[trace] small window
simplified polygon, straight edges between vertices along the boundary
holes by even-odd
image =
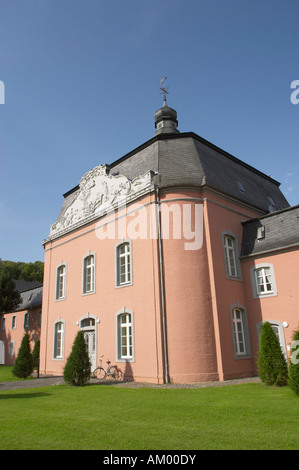
[[[237,184],[240,192],[244,193],[246,192],[242,182],[238,181],[237,180]]]
[[[117,360],[133,360],[134,355],[133,352],[134,345],[133,344],[133,314],[125,311],[118,314],[117,317]]]
[[[56,284],[56,300],[61,300],[65,299],[66,285],[66,268],[65,264],[61,264],[57,269]]]
[[[263,226],[261,226],[257,228],[257,239],[259,240],[265,238],[265,227]]]
[[[15,354],[15,341],[11,341],[9,344],[9,354],[10,356],[14,356]]]
[[[131,248],[131,241],[127,241],[120,244],[116,246],[116,286],[123,286],[132,284],[132,271]]]
[[[5,318],[4,316],[1,320],[1,331],[5,331]]]
[[[94,293],[95,291],[95,256],[92,254],[85,257],[83,263],[83,294],[87,294]]]
[[[28,329],[29,327],[29,312],[26,312],[24,315],[24,325],[23,323],[24,329]]]
[[[63,359],[64,353],[64,322],[60,321],[59,321],[55,323],[54,328],[54,351],[53,355],[54,359]]]
[[[277,291],[274,273],[273,266],[272,264],[260,264],[251,268],[251,278],[254,298],[261,298],[266,297],[273,296],[277,295]]]
[[[13,315],[12,318],[11,329],[16,329],[16,315]]]
[[[95,319],[93,318],[84,318],[80,323],[80,327],[81,329],[94,327],[95,325]]]

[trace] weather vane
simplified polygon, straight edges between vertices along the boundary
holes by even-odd
[[[167,76],[163,77],[160,81],[161,87],[160,86],[161,93],[159,94],[163,94],[163,96],[164,104],[166,104],[166,94],[168,94],[168,88],[170,88],[165,86],[165,81],[167,78]]]

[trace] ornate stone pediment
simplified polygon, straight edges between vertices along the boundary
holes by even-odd
[[[57,220],[50,228],[50,238],[64,232],[71,230],[112,210],[121,204],[126,204],[140,195],[152,186],[152,179],[153,173],[150,171],[130,181],[126,176],[118,174],[109,174],[109,168],[105,165],[100,165],[87,172],[82,178],[79,183],[79,188],[67,197]]]

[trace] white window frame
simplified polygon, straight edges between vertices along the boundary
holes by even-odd
[[[95,293],[95,281],[96,261],[96,257],[94,252],[89,252],[83,259],[83,264],[82,285],[82,295],[89,295]],[[87,289],[87,285],[90,283],[87,283],[87,277],[90,275],[91,280],[89,289]],[[94,261],[91,264],[87,265],[87,263],[89,259]]]
[[[60,319],[59,319],[55,321],[53,331],[53,359],[56,360],[63,360],[64,358],[64,346],[65,340],[64,342],[65,334],[65,324],[64,320]],[[57,344],[59,339],[60,343],[59,350]],[[60,337],[58,339],[58,335],[59,333]]]
[[[56,301],[65,300],[66,296],[66,276],[67,268],[66,263],[61,263],[58,267],[57,265],[56,274],[56,290],[55,297]],[[59,271],[63,270],[63,272]]]
[[[116,313],[116,357],[118,362],[134,362],[134,318],[133,311],[129,310],[124,307],[124,308]],[[121,320],[125,320],[124,322]]]
[[[23,325],[24,329],[28,329],[29,327],[30,315],[28,311],[26,312],[25,312],[24,316]]]
[[[15,354],[15,341],[10,341],[9,346],[9,356],[14,356]]]
[[[123,287],[127,286],[132,285],[132,243],[130,239],[125,239],[116,245],[115,250],[115,287]],[[124,273],[121,273],[121,261],[125,260],[123,265],[124,267]],[[123,246],[125,248],[125,252],[121,254],[120,252]],[[124,280],[120,280],[122,275],[124,275]]]
[[[1,331],[5,331],[6,323],[6,317],[2,317],[1,322]]]
[[[12,316],[11,329],[14,330],[15,330],[17,326],[17,316],[15,315]]]
[[[230,306],[231,322],[232,330],[232,334],[234,353],[234,359],[246,359],[251,357],[251,350],[250,343],[248,322],[247,317],[247,312],[246,308],[238,303]],[[242,351],[241,344],[243,344],[243,349]]]
[[[273,266],[271,263],[262,263],[252,267],[250,270],[251,279],[252,285],[253,297],[257,299],[265,298],[275,296],[277,296],[277,288],[276,283]],[[271,284],[271,289],[266,289],[261,291],[259,286],[264,286],[264,288],[268,285],[266,284]],[[263,282],[261,283],[258,282],[258,279],[262,279]],[[267,279],[267,275],[271,280]]]
[[[224,259],[225,269],[227,279],[236,280],[242,280],[241,268],[239,258],[238,240],[236,236],[229,230],[229,231],[222,232],[222,239]],[[229,240],[231,243],[230,247],[227,242]]]

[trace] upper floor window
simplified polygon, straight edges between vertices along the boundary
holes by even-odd
[[[259,298],[273,296],[277,295],[277,291],[275,279],[274,275],[273,264],[260,264],[251,268],[251,278],[253,291],[253,295],[255,298]]]
[[[29,312],[26,312],[24,315],[24,325],[23,323],[24,329],[30,328],[29,327]]]
[[[226,274],[227,278],[232,279],[241,279],[241,270],[238,255],[238,247],[237,238],[230,233],[223,233],[222,235],[223,239],[223,243],[224,257]]]
[[[95,256],[94,254],[90,254],[84,258],[83,265],[83,294],[87,294],[95,292]]]
[[[13,315],[12,318],[11,329],[16,329],[16,317],[17,319],[16,315]]]
[[[2,317],[1,322],[1,331],[5,331],[5,317]]]
[[[56,284],[56,300],[60,300],[65,299],[66,287],[66,266],[65,264],[61,264],[57,269]]]
[[[117,245],[116,250],[116,285],[119,286],[129,285],[132,284],[132,271],[131,248],[131,241],[127,241],[121,243]]]

